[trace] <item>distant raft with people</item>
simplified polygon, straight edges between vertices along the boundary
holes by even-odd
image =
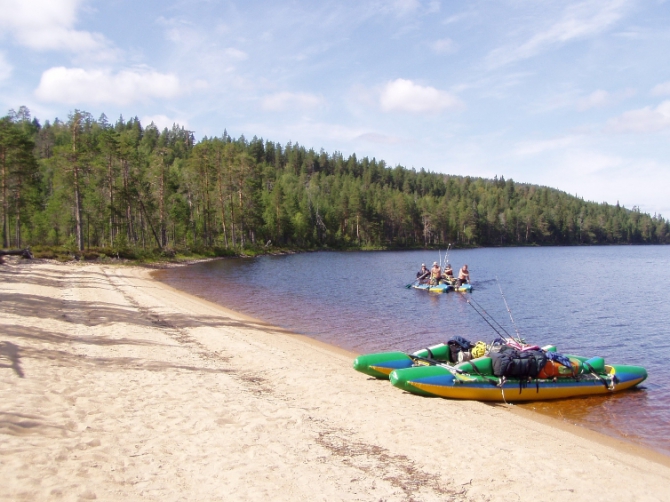
[[[451,284],[443,282],[439,284],[432,285],[427,283],[422,283],[418,281],[409,285],[412,289],[422,290],[434,293],[447,293],[448,291],[463,292],[471,292],[473,288],[471,284],[463,284],[459,285],[455,284]]]
[[[456,337],[445,344],[438,344],[413,353],[391,352],[363,355],[355,359],[354,366],[356,370],[380,379],[389,379],[392,385],[413,394],[454,399],[506,402],[535,401],[614,393],[637,386],[647,378],[647,371],[644,367],[628,365],[608,365],[602,357],[587,357],[559,354],[554,346],[539,347],[525,344],[513,339],[498,339],[489,345],[483,342],[472,343],[461,337]]]
[[[437,293],[445,293],[449,291],[464,292],[471,292],[472,290],[468,265],[464,264],[459,271],[458,278],[454,277],[452,268],[447,260],[449,247],[444,257],[444,266],[441,265],[442,261],[433,263],[433,267],[429,270],[423,262],[421,268],[417,273],[415,282],[407,285],[406,288],[412,288]]]

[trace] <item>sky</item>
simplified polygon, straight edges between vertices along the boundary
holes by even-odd
[[[670,0],[493,0],[485,1],[407,0],[235,1],[195,0],[0,0],[0,113],[25,105],[39,121],[65,119],[75,108],[114,120],[137,116],[145,126],[152,122],[161,128],[181,124],[199,138],[227,133],[233,136],[258,137],[284,144],[290,141],[314,149],[385,160],[389,164],[450,174],[504,178],[558,188],[588,200],[617,204],[670,218]]]

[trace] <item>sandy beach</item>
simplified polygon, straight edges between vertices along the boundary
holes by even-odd
[[[670,462],[668,457],[511,406],[423,398],[401,392],[384,381],[374,380],[352,370],[352,354],[276,328],[153,281],[147,269],[125,266],[41,263],[15,260],[0,266],[0,496],[3,500],[259,500],[466,501],[609,500],[670,500]]]

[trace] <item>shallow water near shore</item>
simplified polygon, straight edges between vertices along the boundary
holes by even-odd
[[[561,353],[604,357],[607,363],[645,366],[650,376],[637,390],[602,396],[518,405],[618,438],[624,439],[670,455],[670,246],[615,246],[609,247],[572,247],[454,250],[448,256],[456,271],[463,263],[469,264],[474,290],[471,297],[512,335],[517,330],[529,343],[555,345]],[[156,272],[154,277],[172,286],[281,327],[359,353],[395,350],[411,351],[461,335],[473,341],[489,341],[498,336],[459,293],[435,294],[405,288],[423,262],[429,265],[443,257],[444,252],[412,251],[404,252],[324,252],[282,256],[266,256],[253,259],[225,259]],[[496,279],[498,278],[515,323],[511,321]]]

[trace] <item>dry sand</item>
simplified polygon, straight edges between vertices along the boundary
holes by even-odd
[[[126,267],[16,262],[0,267],[0,496],[9,500],[357,500],[373,501],[442,500],[510,501],[517,500],[670,500],[670,467],[666,457],[583,431],[579,434],[550,420],[535,420],[511,407],[423,398],[398,391],[387,382],[371,379],[350,369],[353,355],[285,332],[168,287],[151,279],[148,270]]]

